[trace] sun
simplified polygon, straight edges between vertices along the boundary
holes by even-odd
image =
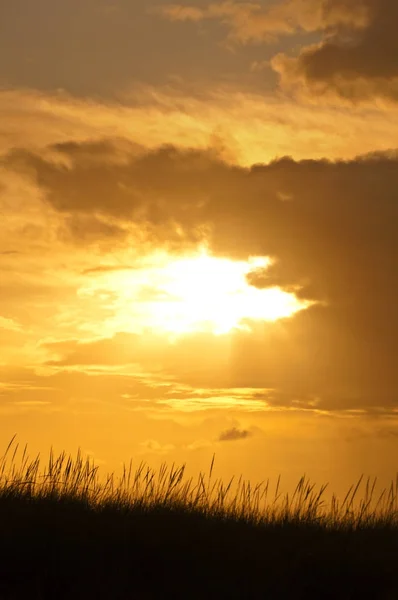
[[[260,289],[249,284],[247,275],[259,269],[264,270],[272,263],[268,257],[250,257],[246,262],[213,256],[206,250],[201,250],[193,254],[177,258],[159,253],[144,263],[140,269],[127,273],[113,273],[106,275],[106,281],[98,282],[98,287],[103,293],[104,287],[114,299],[112,306],[107,306],[115,315],[106,321],[110,331],[129,331],[140,332],[149,330],[168,333],[177,336],[198,332],[210,332],[216,335],[224,335],[236,330],[250,328],[250,322],[257,321],[269,322],[288,317],[308,307],[309,303],[300,300],[292,293],[276,287]]]
[[[273,321],[290,316],[306,307],[305,303],[299,301],[295,295],[277,288],[259,289],[248,284],[247,275],[258,269],[266,269],[271,263],[270,259],[263,257],[252,257],[245,261],[236,261],[212,256],[205,251],[195,255],[173,260],[159,270],[154,278],[158,294],[154,300],[147,303],[148,317],[154,327],[175,334],[181,334],[199,331],[209,331],[217,335],[226,334],[235,329],[248,328],[247,321]]]
[[[246,276],[255,269],[267,267],[269,261],[265,258],[251,258],[246,262],[214,257],[204,254],[199,256],[181,259],[171,263],[164,269],[163,280],[159,286],[165,294],[164,299],[152,305],[152,315],[158,326],[174,333],[181,333],[207,330],[219,335],[244,327],[243,322],[247,320],[255,320],[272,321],[289,316],[299,309],[299,303],[295,296],[274,288],[265,290],[261,290],[249,285]]]

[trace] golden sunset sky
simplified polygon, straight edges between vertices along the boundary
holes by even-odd
[[[107,470],[117,469],[124,460],[188,464],[190,469],[207,469],[214,452],[218,476],[241,475],[256,481],[280,475],[288,485],[304,473],[339,492],[363,472],[387,482],[397,472],[398,430],[398,168],[398,2],[394,0],[268,0],[249,2],[194,0],[175,5],[164,0],[2,0],[0,8],[0,439],[3,449],[13,434],[35,451],[82,449]]]

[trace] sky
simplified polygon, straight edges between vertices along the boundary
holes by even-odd
[[[304,473],[342,493],[362,472],[387,482],[396,475],[398,442],[398,150],[398,49],[396,0],[293,0],[168,2],[164,0],[2,0],[0,8],[0,441],[5,448],[12,435],[44,455],[49,447],[74,453],[78,447],[106,470],[118,469],[123,461],[186,464],[191,470],[206,470],[214,453],[218,476],[242,475],[254,481],[281,476],[288,487]]]

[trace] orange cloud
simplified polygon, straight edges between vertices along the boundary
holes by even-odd
[[[395,111],[391,109],[361,108],[349,113],[344,107],[316,106],[293,100],[287,96],[266,95],[247,91],[240,91],[235,87],[203,88],[199,90],[186,90],[182,87],[138,87],[120,103],[106,103],[79,99],[63,94],[46,94],[30,91],[0,91],[0,111],[4,118],[2,126],[4,134],[0,141],[0,154],[19,147],[45,150],[47,157],[56,162],[63,160],[67,168],[66,155],[62,151],[72,139],[78,145],[85,141],[86,162],[90,160],[90,152],[98,160],[122,163],[126,155],[141,154],[147,150],[170,144],[183,148],[212,149],[228,162],[246,165],[268,161],[278,156],[290,155],[297,159],[306,158],[351,158],[360,153],[394,148],[398,134],[398,127]],[[19,127],[15,128],[13,118],[18,118]],[[112,140],[106,148],[104,139]]]
[[[193,22],[201,21],[205,16],[205,12],[198,7],[190,6],[186,6],[175,4],[170,4],[156,10],[155,12],[159,13],[173,21],[195,21]]]
[[[334,2],[327,0],[286,0],[264,8],[260,3],[228,1],[208,4],[205,8],[172,4],[157,9],[160,14],[173,21],[189,21],[218,20],[229,29],[229,40],[241,43],[253,43],[273,41],[276,35],[288,35],[301,31],[312,32],[338,26],[351,27],[360,29],[366,26],[369,17],[368,8],[363,2],[351,4],[338,0]]]

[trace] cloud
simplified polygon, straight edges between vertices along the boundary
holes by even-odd
[[[2,316],[0,316],[0,330],[2,329],[10,331],[19,331],[21,330],[21,326],[16,322],[12,319],[7,318]]]
[[[148,370],[154,369],[177,382],[204,388],[275,390],[265,401],[271,406],[311,410],[390,409],[397,405],[396,391],[398,384],[395,360],[398,350],[398,322],[396,316],[398,289],[397,205],[398,167],[396,153],[376,154],[345,161],[281,159],[248,168],[230,165],[213,151],[185,150],[170,147],[144,153],[124,153],[123,160],[110,159],[104,163],[104,153],[78,144],[63,147],[64,162],[55,161],[43,152],[15,151],[4,158],[8,170],[18,169],[38,184],[39,195],[54,214],[69,218],[83,216],[88,227],[91,218],[112,219],[123,227],[136,228],[157,242],[152,247],[138,245],[144,255],[159,244],[168,244],[177,231],[181,242],[179,253],[204,235],[213,254],[246,260],[250,256],[271,256],[274,262],[268,271],[256,273],[250,281],[255,287],[281,286],[315,302],[312,307],[289,320],[252,328],[252,334],[239,333],[231,339],[204,335],[188,338],[173,346],[155,337],[144,342],[134,337],[132,312],[125,307],[138,305],[136,297],[126,294],[132,287],[134,271],[126,277],[119,271],[102,272],[89,274],[84,292],[82,271],[90,267],[79,253],[76,265],[79,278],[69,290],[58,292],[57,299],[68,293],[76,304],[66,304],[57,318],[62,336],[78,338],[77,329],[108,340],[41,347],[52,367],[85,369],[89,366],[142,364]],[[133,257],[121,249],[114,253],[114,266],[132,263]],[[107,277],[121,277],[118,287],[111,287]],[[54,267],[49,277],[54,278],[59,258],[54,257]],[[157,290],[149,288],[143,292],[147,299]],[[76,285],[81,293],[81,304],[76,302]],[[94,268],[98,266],[98,254],[93,254]],[[138,244],[131,236],[130,247]],[[41,310],[49,312],[48,303]]]
[[[102,265],[90,268],[89,268],[82,271],[82,275],[104,273],[111,273],[123,271],[128,271],[133,269],[135,267],[132,265],[124,265],[126,266],[118,265],[115,266],[111,265]]]
[[[189,451],[199,451],[212,446],[212,442],[210,440],[204,439],[198,439],[187,445],[186,444],[186,449]]]
[[[84,372],[93,367],[114,368],[119,372],[124,372],[124,367],[139,374],[148,373],[177,385],[189,385],[180,389],[181,393],[174,387],[169,398],[177,399],[197,396],[200,402],[202,395],[219,395],[228,396],[228,386],[230,379],[228,363],[228,355],[229,341],[226,337],[209,334],[191,334],[174,341],[159,333],[147,329],[139,334],[125,333],[117,333],[111,337],[83,342],[74,339],[55,342],[43,341],[42,347],[46,354],[45,358],[47,366],[59,369],[71,368]],[[203,393],[193,390],[199,387],[207,388]],[[222,391],[209,389],[224,387]]]
[[[53,359],[47,363],[52,366],[78,366],[101,365],[106,366],[132,364],[135,362],[135,347],[141,342],[138,336],[126,334],[119,334],[115,340],[109,339],[104,339],[93,342],[80,342],[76,340],[54,342],[45,344],[45,349],[51,353],[60,356],[59,360]]]
[[[296,58],[282,54],[275,57],[272,62],[273,67],[281,76],[283,85],[304,85],[314,95],[336,94],[345,99],[353,101],[370,100],[376,97],[384,98],[394,101],[398,101],[398,66],[396,58],[398,53],[398,43],[395,26],[398,19],[398,5],[395,0],[328,0],[329,10],[353,9],[364,10],[368,17],[367,22],[359,29],[352,23],[335,23],[333,27],[327,30],[325,37],[320,43],[304,48]]]
[[[238,429],[237,427],[233,427],[233,428],[223,431],[220,435],[218,439],[218,441],[224,442],[227,441],[235,441],[248,438],[251,434],[252,436],[251,431]]]
[[[171,4],[158,8],[158,12],[166,18],[172,21],[190,21],[197,22],[207,20],[218,20],[229,29],[228,40],[241,43],[275,42],[275,35],[290,35],[299,31],[312,32],[338,26],[358,28],[364,27],[368,20],[368,14],[367,7],[362,2],[348,4],[339,0],[332,2],[326,0],[287,0],[275,3],[265,8],[260,3],[227,1],[211,3],[203,8],[176,4]]]
[[[286,88],[297,88],[315,96],[336,96],[349,101],[371,100],[376,97],[398,101],[398,68],[396,58],[398,51],[395,23],[398,19],[398,6],[395,0],[284,0],[265,7],[260,3],[230,1],[210,3],[202,8],[175,4],[163,6],[157,10],[166,18],[173,21],[197,21],[216,20],[228,28],[228,42],[242,44],[275,42],[275,37],[304,33],[316,33],[322,35],[321,41],[302,47],[298,56],[289,56],[282,51],[270,60],[253,62],[252,72],[261,69],[261,65],[271,66],[281,77],[282,86]]]
[[[349,112],[339,106],[306,105],[282,96],[277,97],[268,93],[242,91],[239,84],[204,84],[199,87],[187,82],[179,85],[156,87],[137,85],[119,103],[79,99],[65,93],[47,94],[29,90],[0,90],[0,112],[3,116],[2,130],[4,134],[0,139],[0,157],[16,147],[36,151],[39,147],[46,158],[67,168],[73,166],[73,155],[88,165],[92,154],[94,162],[111,163],[116,166],[128,158],[167,145],[204,150],[211,148],[229,163],[249,166],[254,163],[268,161],[278,156],[290,155],[297,159],[308,158],[354,158],[359,152],[384,151],[395,147],[398,131],[397,119],[394,110],[377,110],[365,107]],[[18,128],[13,127],[14,119],[18,119]]]
[[[190,6],[186,6],[175,4],[171,4],[163,7],[159,7],[153,12],[160,14],[173,21],[192,21],[196,22],[204,19],[206,14],[204,10],[198,7]]]
[[[139,444],[142,448],[142,452],[147,453],[147,452],[157,454],[164,455],[162,454],[167,454],[175,449],[175,446],[172,444],[163,444],[156,440],[149,439]]]

